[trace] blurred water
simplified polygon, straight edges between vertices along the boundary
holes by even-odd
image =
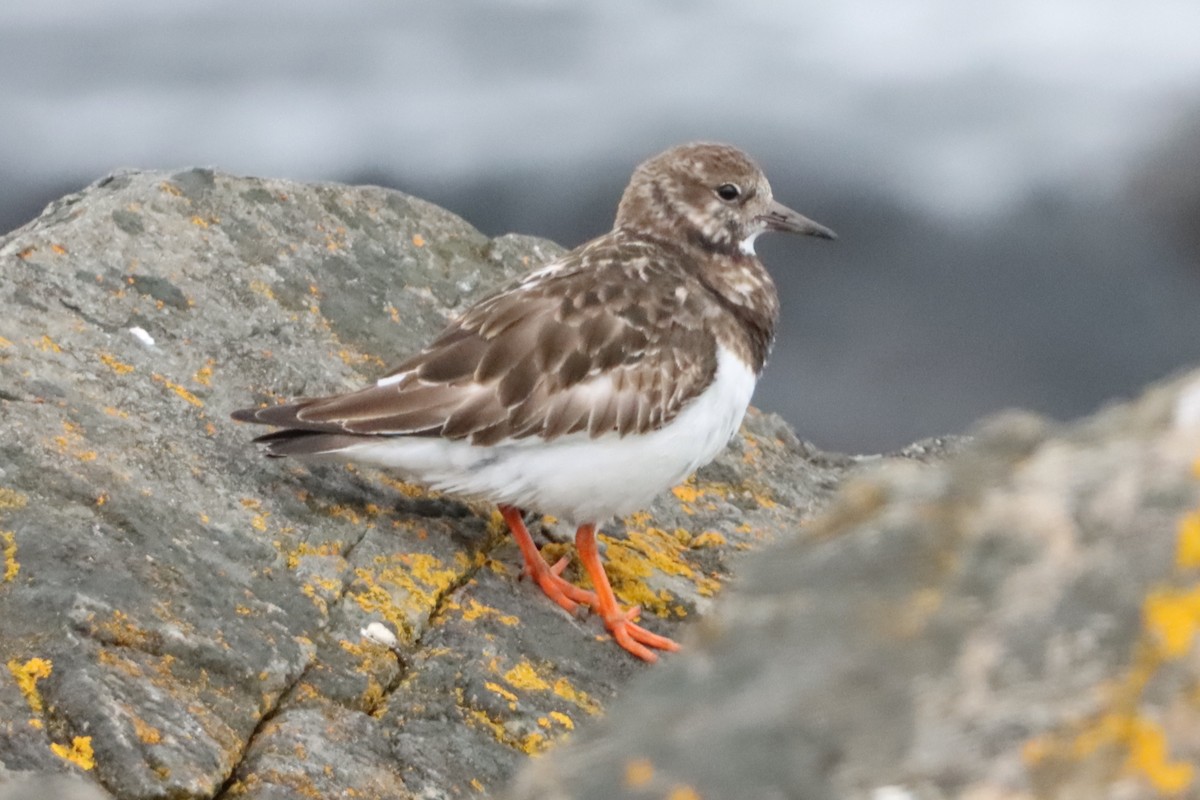
[[[639,159],[677,141],[709,137],[738,143],[762,160],[781,198],[840,231],[839,244],[763,242],[761,249],[784,289],[787,318],[760,402],[785,413],[803,434],[833,448],[874,449],[957,428],[984,411],[1015,403],[1067,417],[1198,356],[1200,286],[1156,219],[1132,207],[1124,188],[1187,110],[1200,102],[1200,3],[1154,0],[1132,8],[1115,0],[1017,0],[981,6],[951,0],[691,3],[458,0],[452,3],[284,0],[166,4],[144,0],[54,0],[0,6],[0,228],[12,227],[35,213],[38,203],[118,166],[214,165],[231,171],[306,179],[367,179],[398,186],[447,205],[492,234],[516,229],[573,243],[607,229],[620,188]]]

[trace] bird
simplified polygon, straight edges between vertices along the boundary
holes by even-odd
[[[385,467],[439,492],[496,503],[523,556],[525,574],[553,601],[572,614],[583,606],[597,614],[616,643],[639,659],[654,662],[658,651],[677,651],[678,643],[638,625],[639,608],[621,608],[609,583],[595,536],[608,519],[633,513],[716,457],[738,430],[773,343],[780,307],[775,284],[754,250],[757,237],[771,231],[834,239],[834,232],[775,200],[763,170],[746,153],[728,144],[696,142],[675,146],[638,164],[621,197],[612,230],[529,272],[470,305],[424,347],[372,384],[353,392],[234,411],[233,419],[281,428],[254,439],[271,457],[326,457]],[[586,590],[561,577],[570,557],[545,562],[525,524],[526,511],[550,515],[574,525],[576,552],[594,588]]]

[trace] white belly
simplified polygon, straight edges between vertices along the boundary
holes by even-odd
[[[420,437],[398,437],[357,444],[338,454],[344,458],[392,468],[437,490],[486,499],[556,516],[573,523],[597,523],[644,508],[661,492],[681,482],[696,469],[714,459],[739,428],[754,388],[757,376],[746,364],[724,348],[719,348],[716,380],[664,427],[648,434],[619,437],[613,434],[593,439],[584,434],[571,434],[547,443],[532,437],[480,448],[464,442]]]

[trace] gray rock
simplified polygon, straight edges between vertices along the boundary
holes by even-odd
[[[64,775],[30,774],[23,773],[6,775],[0,771],[0,800],[111,800],[111,796],[95,784],[76,778]]]
[[[0,240],[0,661],[0,770],[72,774],[118,798],[459,797],[498,789],[531,754],[592,723],[641,666],[609,641],[595,619],[568,617],[517,578],[519,557],[491,509],[425,493],[374,469],[265,461],[247,441],[255,432],[228,420],[230,410],[282,396],[335,392],[364,384],[427,338],[482,291],[561,252],[554,244],[516,235],[490,240],[456,217],[421,200],[383,189],[304,185],[190,170],[172,174],[129,172],[112,176],[51,205],[40,218]],[[818,453],[773,417],[752,412],[741,435],[719,460],[647,511],[613,523],[606,544],[616,591],[626,603],[642,603],[649,626],[678,637],[708,609],[739,553],[794,534],[860,460]],[[567,550],[551,523],[541,530],[554,554]],[[905,457],[936,460],[941,444],[927,444]],[[381,626],[396,638],[382,643],[361,633]]]
[[[853,798],[862,800],[1200,797],[1200,372],[1192,372],[1071,426],[1059,426],[1016,412],[986,422],[954,458],[932,467],[893,463],[849,482],[828,510],[794,536],[748,556],[739,566],[737,584],[697,626],[689,652],[642,677],[611,706],[605,719],[550,755],[527,766],[508,798],[700,798]]]

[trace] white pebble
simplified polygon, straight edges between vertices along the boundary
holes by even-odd
[[[398,640],[394,633],[386,626],[377,621],[368,624],[366,628],[360,629],[360,635],[367,639],[391,648],[398,646]]]
[[[144,345],[148,347],[152,347],[156,344],[154,338],[143,328],[135,326],[128,329],[130,333]]]

